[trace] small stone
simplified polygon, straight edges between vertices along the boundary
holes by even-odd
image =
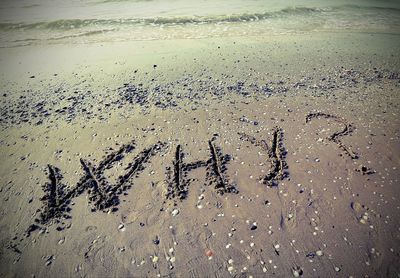
[[[228,264],[232,265],[234,261],[233,259],[229,259],[228,262]]]
[[[157,263],[159,259],[158,256],[153,256],[152,261],[155,265]]]
[[[179,214],[179,210],[178,209],[174,209],[171,214],[173,215],[171,216],[175,216]]]
[[[352,202],[351,205],[351,206],[356,213],[357,213],[361,212],[362,208],[362,205],[360,203],[356,202]]]
[[[336,272],[339,272],[340,270],[340,268],[338,267],[336,267],[334,268]]]
[[[125,231],[125,227],[124,224],[120,224],[118,227],[119,230],[121,231]]]
[[[227,270],[230,272],[233,272],[234,271],[234,267],[233,266],[229,266]]]
[[[47,260],[49,261],[46,261],[45,265],[48,266],[53,262],[51,260]]]
[[[323,256],[323,251],[319,250],[317,252],[316,250],[316,255],[319,256]]]
[[[296,267],[292,269],[293,276],[295,277],[299,277],[303,275],[303,271],[300,267],[296,266]]]
[[[51,254],[49,257],[48,255],[47,261],[46,259],[45,265],[48,266],[51,264],[53,263],[51,262],[55,259],[54,258]]]

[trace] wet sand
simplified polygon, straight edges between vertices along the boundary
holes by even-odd
[[[399,46],[397,36],[370,34],[332,33],[240,39],[242,38],[118,43],[67,46],[51,45],[0,50],[2,95],[1,110],[1,168],[0,272],[3,277],[21,276],[50,277],[59,272],[64,276],[165,277],[233,276],[320,277],[397,277],[399,271],[399,174]]]

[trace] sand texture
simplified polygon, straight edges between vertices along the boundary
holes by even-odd
[[[7,277],[215,277],[398,277],[400,270],[400,205],[399,201],[400,105],[399,47],[397,35],[333,34],[285,35],[269,38],[252,38],[244,42],[241,38],[139,42],[67,47],[56,45],[44,47],[25,47],[0,50],[2,69],[0,164],[0,276]]]

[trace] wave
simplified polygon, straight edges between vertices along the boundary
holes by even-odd
[[[50,38],[48,39],[53,41],[60,40],[61,40],[69,38],[73,38],[84,37],[101,34],[108,32],[111,32],[117,30],[115,29],[108,29],[104,30],[97,30],[85,32],[80,33],[76,34],[67,35]]]
[[[343,6],[320,8],[298,7],[289,7],[274,12],[254,13],[249,14],[247,13],[241,14],[210,16],[171,17],[141,18],[106,19],[63,19],[52,21],[29,23],[0,23],[0,30],[24,30],[37,29],[66,30],[80,28],[102,26],[141,25],[174,25],[197,24],[228,23],[242,22],[259,21],[274,18],[293,16],[307,16],[322,15],[331,12],[354,10],[365,11],[389,11],[396,13],[396,15],[400,15],[400,9],[395,8],[375,7],[367,7],[352,5],[343,5]]]

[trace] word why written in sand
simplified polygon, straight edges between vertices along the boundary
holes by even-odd
[[[126,172],[118,177],[116,182],[112,183],[104,175],[105,170],[113,168],[117,162],[123,160],[127,154],[132,152],[137,145],[133,142],[123,145],[117,150],[109,154],[95,166],[90,162],[81,158],[80,163],[84,174],[73,188],[63,183],[63,177],[60,169],[48,164],[49,182],[42,186],[45,194],[41,199],[43,206],[38,217],[32,225],[27,229],[27,235],[44,225],[49,225],[53,223],[64,224],[62,221],[69,218],[70,206],[72,199],[86,192],[93,211],[115,212],[120,203],[119,196],[127,192],[133,184],[133,179],[139,176],[154,155],[167,150],[167,143],[158,142],[146,148],[137,154],[135,158],[125,168]],[[206,167],[206,181],[208,185],[212,185],[218,194],[238,192],[237,186],[229,181],[227,174],[227,165],[231,159],[230,155],[223,153],[220,147],[216,146],[214,138],[208,141],[209,156],[208,160],[201,160],[189,163],[183,161],[184,153],[181,145],[176,145],[172,166],[166,167],[166,181],[168,188],[165,198],[170,199],[186,199],[189,191],[190,179],[188,179],[188,172],[201,167]],[[287,167],[285,160],[286,153],[283,143],[283,132],[281,128],[275,127],[272,133],[272,137],[269,143],[265,140],[259,140],[247,134],[239,132],[240,139],[249,142],[266,154],[270,167],[266,174],[259,179],[269,187],[277,186],[280,180],[288,176]],[[343,125],[343,130],[334,133],[327,139],[333,143],[337,144],[340,149],[352,159],[357,159],[359,156],[341,142],[340,137],[350,135],[355,129],[353,125],[348,123],[342,118],[328,114],[317,112],[306,115],[306,124],[313,119],[330,119]]]

